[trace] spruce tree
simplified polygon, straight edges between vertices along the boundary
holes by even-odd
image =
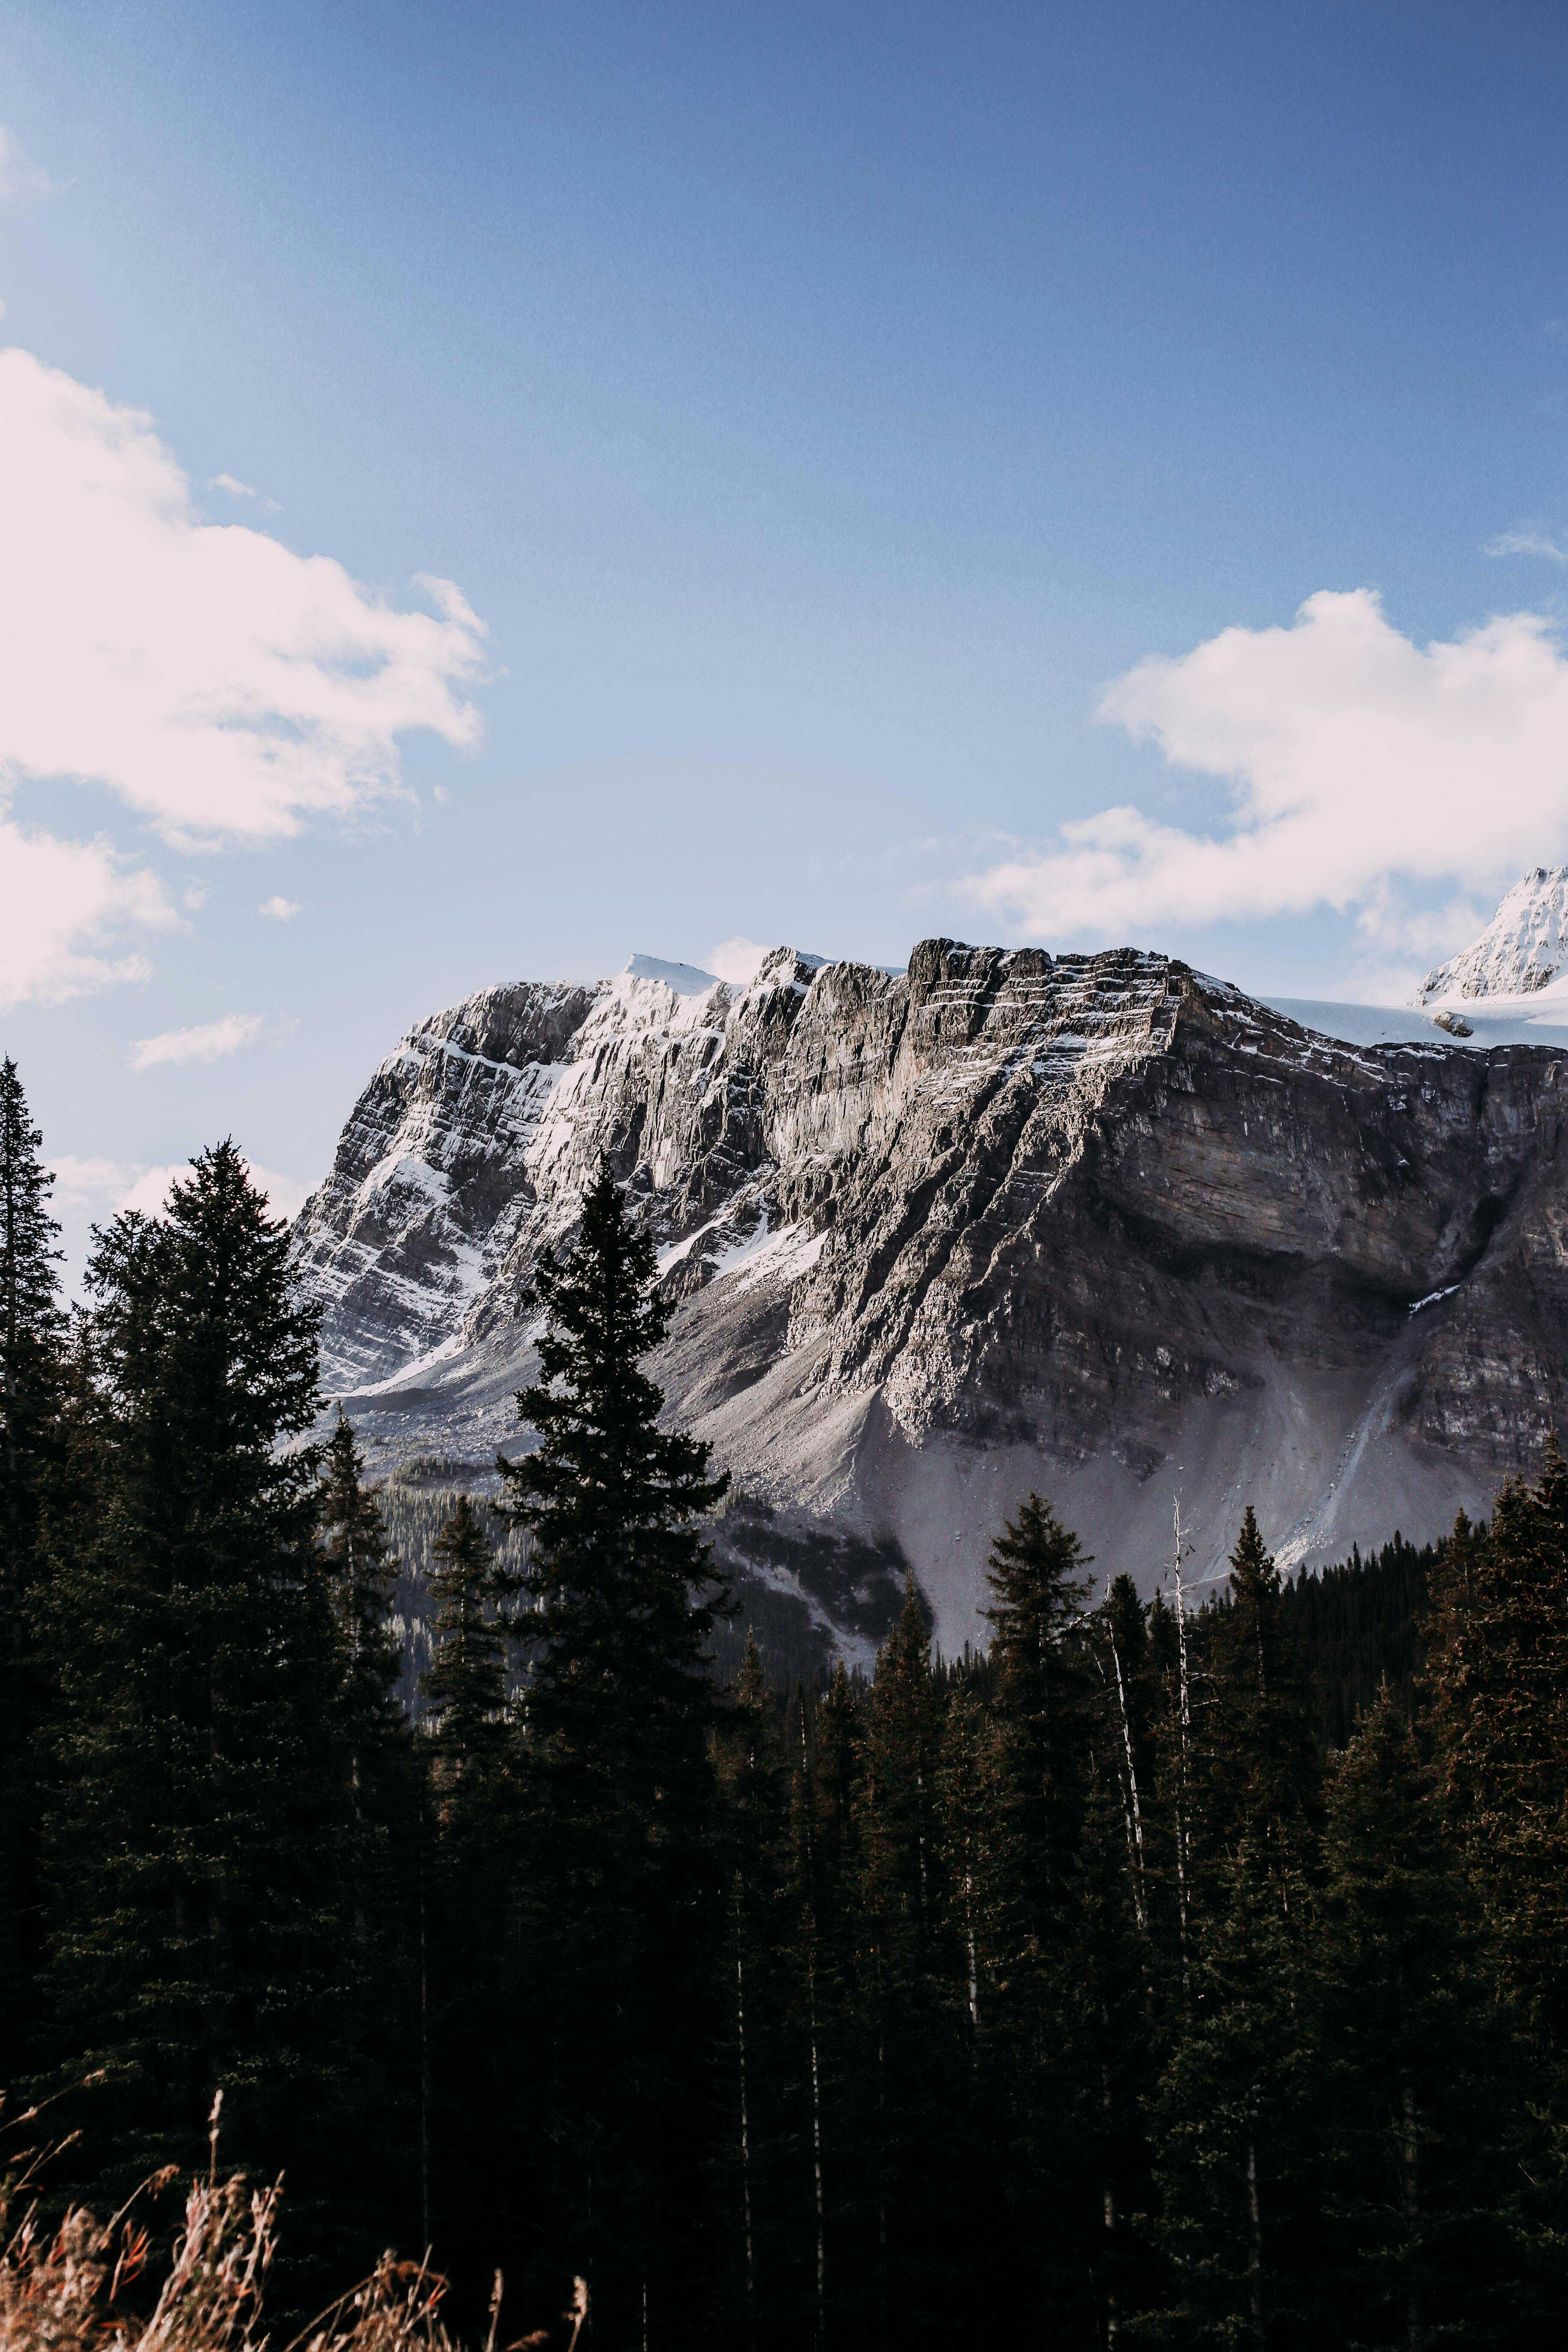
[[[533,1993],[523,1974],[519,1911],[524,1813],[516,1733],[507,1705],[507,1670],[517,1578],[500,1565],[471,1498],[462,1495],[437,1538],[430,1590],[437,1607],[431,1664],[421,1678],[426,1710],[419,1748],[429,1762],[428,1808],[421,1827],[420,1871],[429,1897],[420,1937],[427,1960],[425,2000],[427,2208],[438,2260],[458,2278],[459,2309],[473,2308],[497,2262],[516,2276],[521,2220],[532,2195],[529,2161],[517,2144],[530,2114],[521,2020]]]
[[[1513,2341],[1532,2315],[1522,2193],[1531,2170],[1514,2053],[1486,1982],[1479,1919],[1459,1854],[1445,1834],[1433,1776],[1410,1726],[1385,1687],[1329,1776],[1322,1886],[1310,1987],[1325,2084],[1318,2118],[1329,2230],[1322,2328],[1352,2314],[1357,2342],[1419,2347],[1440,2334]]]
[[[439,1564],[428,1580],[438,1607],[433,1629],[433,1659],[421,1680],[430,1730],[442,1768],[440,1779],[448,1811],[455,1793],[494,1769],[506,1745],[507,1643],[513,1628],[506,1610],[519,1586],[516,1577],[501,1570],[468,1496],[463,1495],[435,1541],[434,1551]]]
[[[721,2317],[734,2341],[750,2346],[797,2343],[809,2327],[799,2268],[805,2217],[804,2183],[794,2167],[789,2105],[789,1989],[784,1933],[787,1832],[781,1726],[752,1630],[715,1740],[723,1827],[726,2025],[720,2059],[725,2084],[720,2174],[729,2189],[721,2215],[721,2275],[730,2284]]]
[[[0,2010],[8,2019],[5,2063],[16,2071],[37,2059],[40,1917],[38,1864],[43,1755],[49,1708],[48,1686],[32,1623],[47,1484],[61,1450],[63,1317],[58,1302],[58,1226],[48,1214],[49,1175],[39,1162],[40,1132],[33,1126],[15,1061],[0,1062]]]
[[[913,1576],[909,1577],[900,1618],[877,1660],[858,1800],[862,1848],[860,1997],[870,2070],[861,2093],[870,2103],[876,2208],[877,2325],[898,2341],[924,2342],[952,2320],[944,2309],[951,2252],[931,2201],[938,2179],[926,2158],[932,2135],[949,2128],[955,2055],[965,2037],[946,2001],[942,1965],[946,1937],[946,1905],[938,1778],[942,1707],[931,1668],[930,1633]]]
[[[801,1690],[791,1712],[790,1860],[786,1895],[793,1938],[796,2178],[805,2240],[807,2321],[801,2337],[821,2346],[837,2319],[840,2333],[869,2261],[861,2257],[870,2227],[864,2213],[871,2158],[855,2002],[858,1865],[857,1804],[863,1744],[860,1699],[841,1656],[813,1717]]]
[[[99,1236],[93,1259],[95,1423],[83,1463],[93,1502],[53,1555],[38,1616],[61,1693],[48,1835],[51,1939],[49,1985],[61,2059],[73,2074],[101,2067],[107,2079],[83,2116],[83,2156],[111,2200],[160,2164],[202,2158],[214,2092],[224,2090],[226,2152],[265,2174],[289,2168],[291,2246],[319,2231],[328,2181],[346,2157],[345,1999],[339,1883],[352,1818],[334,1706],[344,1675],[343,1643],[317,1537],[320,1448],[297,1441],[315,1417],[318,1312],[290,1297],[286,1227],[271,1219],[233,1143],[199,1155],[160,1222],[125,1214]]]
[[[1463,1840],[1489,1917],[1505,1983],[1563,2096],[1568,2102],[1568,1469],[1553,1437],[1537,1484],[1506,1484],[1483,1538],[1463,1524],[1445,1548],[1430,1652],[1439,1754],[1449,1819]]]
[[[1074,1638],[1089,1588],[1087,1559],[1077,1538],[1039,1496],[1032,1494],[993,1544],[987,1570],[993,1603],[984,1613],[993,1628],[991,1650],[1006,1832],[1011,1842],[1017,1946],[1043,1949],[1072,1862],[1083,1797],[1084,1715],[1089,1696],[1084,1660]]]
[[[1280,1578],[1248,1506],[1230,1560],[1230,1593],[1204,1618],[1192,1751],[1194,1814],[1184,1991],[1173,2044],[1156,2104],[1156,2143],[1163,2197],[1161,2233],[1180,2283],[1187,2324],[1262,2346],[1300,2322],[1317,2258],[1310,2110],[1311,2066],[1307,2024],[1308,1931],[1319,1779],[1300,1684],[1283,1617]]]
[[[1255,1860],[1276,1872],[1287,1904],[1286,1877],[1306,1867],[1320,1780],[1301,1675],[1289,1626],[1279,1569],[1261,1538],[1253,1507],[1247,1505],[1229,1562],[1229,1591],[1205,1622],[1203,1773],[1198,1811],[1202,1833],[1210,1853],[1231,1853],[1243,1836],[1249,1838]]]
[[[537,1840],[531,1862],[539,2024],[532,2042],[546,2129],[561,2155],[550,2179],[557,2256],[591,2276],[607,2336],[629,2337],[647,2306],[649,2344],[672,2342],[688,2323],[707,2168],[718,2125],[704,2053],[710,2047],[722,1963],[721,1873],[710,1737],[720,1702],[707,1667],[717,1588],[700,1528],[729,1484],[710,1473],[708,1447],[658,1425],[663,1398],[640,1361],[666,1336],[672,1307],[655,1287],[655,1246],[628,1219],[607,1166],[585,1194],[576,1250],[564,1265],[545,1253],[535,1281],[548,1326],[539,1343],[540,1381],[518,1396],[520,1418],[538,1433],[538,1449],[501,1466],[507,1508],[531,1538],[525,1581],[534,1647],[525,1711]]]
[[[400,2242],[420,2242],[421,2202],[416,2156],[420,2142],[419,1847],[422,1806],[421,1765],[397,1692],[402,1654],[391,1613],[395,1572],[376,1490],[366,1486],[354,1432],[341,1410],[324,1453],[319,1500],[320,1540],[335,1626],[340,1680],[331,1702],[351,1819],[340,1866],[338,1905],[346,1930],[341,1952],[350,2023],[342,2057],[359,2071],[350,2099],[366,2152],[338,2186],[342,2209],[361,2222],[373,2242],[395,2222]]]
[[[1090,1778],[1091,1690],[1082,1615],[1089,1587],[1081,1545],[1043,1498],[1032,1494],[993,1544],[990,1560],[993,1700],[1000,1801],[997,1832],[1005,1902],[999,1941],[996,1996],[997,2062],[1005,2065],[1012,2095],[1011,2135],[1018,2150],[1019,2239],[1033,2255],[1033,2327],[1043,2324],[1044,2311],[1079,2301],[1084,2292],[1095,2165],[1082,2135],[1091,2090],[1092,2056],[1080,2032],[1079,1867]]]

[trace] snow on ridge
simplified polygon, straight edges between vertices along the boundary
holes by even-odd
[[[1505,894],[1489,923],[1468,947],[1429,973],[1414,1003],[1423,1006],[1471,1003],[1478,999],[1519,1001],[1540,997],[1555,982],[1554,996],[1568,994],[1568,866],[1532,868]]]
[[[668,961],[640,953],[633,953],[618,976],[658,982],[668,987],[677,994],[700,996],[723,984],[716,975],[688,964]]]

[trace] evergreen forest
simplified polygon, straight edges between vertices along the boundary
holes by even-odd
[[[268,2312],[278,2351],[390,2246],[446,2276],[445,2321],[468,2341],[639,2352],[945,2347],[1556,2347],[1568,2317],[1568,1467],[1557,1452],[1500,1491],[1489,1519],[1288,1584],[1247,1508],[1217,1599],[1172,1587],[1146,1601],[1120,1561],[1094,1560],[1040,1495],[992,1531],[987,1649],[942,1659],[914,1582],[872,1675],[774,1680],[716,1574],[702,1535],[728,1484],[704,1446],[666,1427],[647,1361],[668,1326],[652,1251],[606,1170],[588,1193],[574,1250],[538,1266],[539,1378],[517,1401],[528,1439],[489,1503],[459,1495],[431,1536],[427,1643],[409,1664],[397,1559],[351,1423],[322,1419],[315,1310],[291,1292],[288,1237],[229,1141],[201,1153],[156,1220],[127,1213],[96,1233],[85,1308],[65,1311],[41,1140],[13,1062],[0,1076],[0,2162],[14,2177],[47,2141],[40,2210],[165,2208],[211,2162],[283,2189]],[[744,1642],[738,1673],[714,1665],[723,1628]]]

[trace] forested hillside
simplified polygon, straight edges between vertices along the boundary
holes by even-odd
[[[200,1155],[162,1221],[122,1215],[99,1237],[86,1315],[59,1313],[40,1146],[12,1064],[0,1082],[3,2013],[12,2105],[54,2101],[21,2140],[59,2140],[42,2193],[110,2213],[161,2166],[205,2169],[216,2093],[225,2160],[285,2186],[270,2300],[278,2345],[392,2244],[450,2275],[447,2318],[476,2340],[568,2342],[574,2277],[586,2282],[585,2347],[1422,2346],[1555,2347],[1568,2303],[1568,1477],[1560,1455],[1426,1553],[1402,1543],[1286,1589],[1248,1508],[1220,1601],[1149,1603],[1035,1496],[992,1534],[987,1654],[941,1661],[913,1583],[872,1676],[773,1685],[752,1642],[728,1680],[712,1664],[726,1602],[701,1539],[726,1483],[705,1446],[665,1431],[646,1370],[672,1313],[607,1171],[589,1191],[574,1255],[539,1265],[540,1376],[519,1407],[539,1439],[485,1506],[432,1486],[374,1490],[348,1423],[317,1443],[316,1313],[290,1291],[286,1243],[231,1143]],[[395,1553],[416,1538],[429,1569],[415,1707]]]

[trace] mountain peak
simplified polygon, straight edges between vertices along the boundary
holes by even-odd
[[[1471,945],[1428,974],[1415,1002],[1422,1006],[1447,1001],[1536,995],[1568,971],[1568,866],[1531,868],[1506,893],[1490,922]]]

